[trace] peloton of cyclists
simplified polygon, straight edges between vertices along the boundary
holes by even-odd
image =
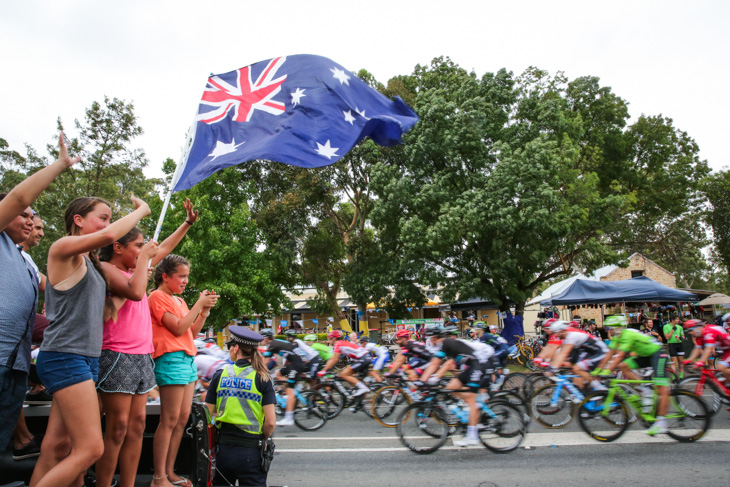
[[[333,355],[324,366],[317,374],[320,378],[323,376],[336,365],[342,355],[349,357],[353,362],[340,372],[339,376],[343,379],[357,388],[353,395],[355,397],[368,393],[369,389],[355,374],[367,371],[370,365],[371,361],[368,351],[356,344],[342,339],[344,334],[339,330],[333,330],[328,335],[328,344],[333,347]]]
[[[698,319],[692,319],[684,322],[684,330],[693,335],[695,339],[695,347],[689,357],[684,362],[685,365],[692,364],[696,367],[704,367],[708,359],[716,354],[720,355],[714,364],[730,384],[730,335],[724,328],[714,325],[710,325]]]

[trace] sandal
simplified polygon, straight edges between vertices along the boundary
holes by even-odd
[[[170,481],[171,484],[179,486],[192,487],[193,487],[192,483],[189,479],[183,478],[181,476],[181,480],[175,481]]]

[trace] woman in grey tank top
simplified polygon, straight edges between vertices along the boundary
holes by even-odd
[[[31,480],[32,487],[72,486],[103,453],[103,443],[97,394],[95,388],[103,333],[104,311],[113,312],[112,299],[106,299],[106,277],[95,254],[96,249],[112,243],[127,233],[143,218],[150,214],[149,205],[132,195],[135,211],[111,224],[111,206],[100,198],[78,198],[71,203],[65,213],[66,236],[53,243],[48,252],[46,299],[47,316],[50,322],[37,361],[37,369],[43,383],[54,396],[43,446]]]

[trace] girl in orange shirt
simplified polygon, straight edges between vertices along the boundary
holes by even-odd
[[[156,290],[149,295],[148,301],[152,319],[155,371],[155,378],[159,387],[161,408],[159,425],[155,433],[153,444],[154,473],[152,487],[193,486],[189,480],[177,476],[174,472],[174,466],[183,432],[190,413],[197,372],[193,360],[197,350],[194,344],[194,337],[200,332],[218,297],[214,291],[202,291],[191,310],[182,298],[174,295],[183,293],[188,282],[190,264],[185,258],[172,254],[164,258],[156,267],[154,275]]]

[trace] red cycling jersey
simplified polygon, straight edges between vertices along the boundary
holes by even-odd
[[[696,338],[696,343],[697,347],[702,347],[706,345],[710,345],[714,347],[719,351],[730,351],[730,335],[723,328],[716,326],[705,326],[702,333],[702,336]]]
[[[338,353],[347,356],[351,358],[361,358],[369,352],[364,348],[360,347],[356,344],[344,340],[340,340],[334,343],[334,353]]]

